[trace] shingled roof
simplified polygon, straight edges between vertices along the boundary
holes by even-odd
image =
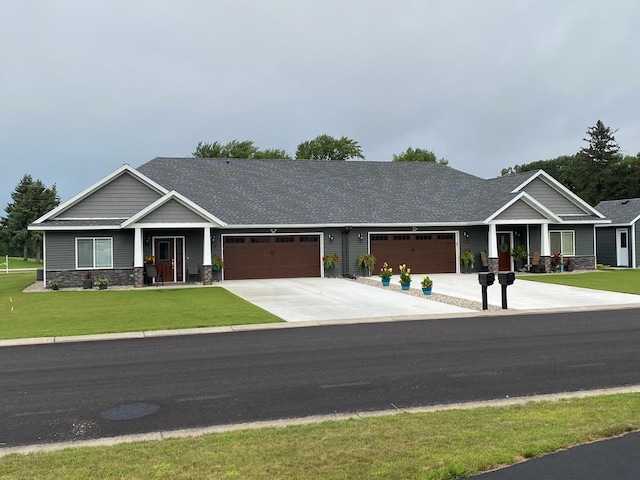
[[[511,191],[536,172],[487,180],[433,162],[400,162],[285,160],[210,159],[195,158],[156,158],[138,167],[138,171],[169,190],[175,190],[230,225],[296,225],[438,223],[448,224],[481,222],[512,198]]]
[[[640,215],[640,198],[633,198],[631,199],[626,199],[606,201],[600,202],[595,208],[612,221],[612,224],[630,224],[637,220]]]

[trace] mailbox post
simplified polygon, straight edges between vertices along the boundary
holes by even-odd
[[[502,309],[507,309],[507,286],[512,285],[515,280],[515,272],[511,271],[507,272],[498,272],[498,280],[501,285],[502,293]]]
[[[483,310],[487,310],[488,308],[487,291],[487,287],[493,285],[495,280],[495,276],[493,272],[480,272],[478,276],[478,281],[482,288],[482,306]]]

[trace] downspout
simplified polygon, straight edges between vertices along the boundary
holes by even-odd
[[[636,243],[636,223],[631,224],[631,231],[632,259],[632,268],[637,268]]]

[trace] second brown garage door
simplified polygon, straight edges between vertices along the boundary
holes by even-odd
[[[394,269],[394,274],[398,273],[399,264],[406,264],[414,273],[456,273],[457,269],[455,234],[451,233],[422,233],[420,234],[377,234],[371,236],[371,253],[376,259],[377,268],[385,262]]]
[[[280,235],[276,236],[224,236],[224,276],[225,280],[240,279],[284,278],[307,277],[317,277],[321,276],[320,261],[320,239],[318,235]]]

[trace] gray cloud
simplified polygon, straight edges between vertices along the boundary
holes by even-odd
[[[573,153],[581,147],[586,129],[600,119],[618,131],[617,140],[626,154],[640,152],[640,120],[637,115],[640,80],[640,37],[635,20],[640,17],[640,4],[632,0],[505,1],[501,0],[363,1],[179,1],[27,1],[6,4],[3,11],[6,25],[0,32],[0,89],[3,98],[0,119],[3,173],[0,179],[0,201],[3,209],[23,174],[28,173],[49,185],[56,183],[64,201],[126,162],[135,167],[156,156],[187,156],[199,141],[250,139],[263,148],[284,148],[293,153],[298,143],[324,133],[349,136],[360,142],[368,160],[386,160],[410,146],[430,149],[449,159],[451,167],[486,177],[496,176],[506,166]]]

